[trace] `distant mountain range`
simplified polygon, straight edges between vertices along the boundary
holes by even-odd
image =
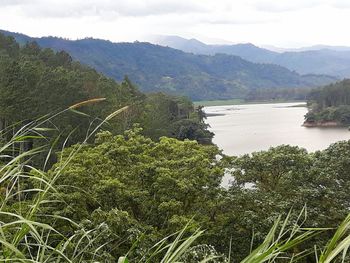
[[[220,53],[239,56],[249,61],[256,63],[270,63],[279,65],[302,74],[323,74],[335,76],[342,78],[346,78],[350,77],[350,47],[317,45],[315,46],[291,50],[289,51],[272,47],[269,49],[265,48],[261,48],[249,43],[245,44],[225,45],[208,45],[195,39],[187,39],[176,36],[153,36],[152,42],[163,46],[167,46],[196,54],[212,55]]]
[[[316,45],[303,47],[297,48],[283,48],[267,45],[263,46],[260,47],[273,51],[281,53],[286,52],[294,52],[311,51],[318,50],[327,49],[335,51],[350,51],[350,47],[344,46],[340,46],[322,45]]]
[[[264,90],[269,90],[314,87],[334,82],[337,78],[325,75],[301,75],[278,65],[254,63],[247,61],[236,55],[219,54],[215,55],[198,55],[184,52],[177,49],[142,42],[126,43],[113,43],[109,41],[89,38],[75,41],[53,37],[34,38],[21,34],[4,31],[0,32],[15,37],[17,41],[23,44],[29,41],[36,41],[40,46],[54,49],[58,51],[65,50],[76,60],[93,67],[97,70],[119,81],[126,75],[139,86],[142,91],[162,91],[179,95],[185,95],[195,100],[212,99],[245,98],[254,96],[254,92],[259,93]],[[263,61],[263,54],[273,56],[274,52],[258,48],[252,45],[234,45],[235,52],[243,57],[251,56],[256,57],[260,54]],[[193,40],[193,47],[206,44]],[[228,46],[230,51],[233,46]]]

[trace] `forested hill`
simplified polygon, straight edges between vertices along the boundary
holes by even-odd
[[[113,43],[109,41],[93,39],[87,39],[72,41],[54,37],[30,38],[24,35],[6,32],[16,38],[23,43],[28,40],[35,40],[41,47],[48,47],[58,50],[64,50],[70,53],[74,59],[93,67],[97,70],[117,80],[121,80],[126,73],[143,91],[162,91],[173,94],[190,96],[194,100],[209,99],[221,99],[254,97],[254,92],[266,89],[315,87],[333,82],[336,78],[323,75],[300,75],[280,66],[269,64],[256,64],[235,56],[220,54],[214,56],[196,55],[183,52],[179,50],[141,42],[127,43]]]
[[[238,55],[244,59],[256,63],[271,63],[279,65],[302,74],[324,74],[341,77],[341,78],[350,77],[350,49],[346,47],[316,46],[299,50],[284,52],[276,52],[263,48],[261,48],[249,43],[244,44],[222,45],[208,45],[197,40],[193,39],[187,39],[175,36],[158,36],[153,39],[151,43],[156,43],[196,54],[214,55],[215,54],[220,53],[232,55]]]
[[[82,65],[78,62],[73,61],[69,54],[64,51],[56,52],[47,48],[40,48],[36,42],[24,44],[21,48],[14,39],[0,34],[0,130],[22,121],[29,122],[46,115],[78,104],[84,101],[91,102],[88,107],[84,103],[79,109],[83,114],[70,110],[56,117],[52,128],[61,132],[62,137],[69,136],[75,143],[84,140],[87,132],[97,120],[105,117],[120,108],[128,106],[128,110],[119,117],[109,121],[109,125],[104,128],[114,133],[120,133],[127,129],[132,127],[134,123],[139,123],[143,129],[144,134],[156,140],[163,136],[174,137],[180,139],[194,139],[203,143],[210,143],[213,134],[206,129],[201,112],[195,111],[193,104],[186,98],[172,96],[160,93],[145,95],[138,90],[126,76],[120,84],[89,67]]]

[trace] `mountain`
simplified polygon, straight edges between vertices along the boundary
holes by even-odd
[[[303,47],[297,48],[280,48],[272,46],[270,46],[266,45],[268,46],[263,46],[263,47],[272,51],[276,51],[280,53],[287,52],[295,52],[310,51],[326,49],[336,51],[350,51],[350,47],[344,46],[340,46],[322,45],[316,45]]]
[[[278,54],[277,52],[270,51],[270,50],[258,47],[250,43],[229,45],[208,45],[195,39],[186,39],[181,37],[175,36],[155,36],[151,38],[151,42],[160,45],[182,50],[183,51],[196,54],[213,55],[222,53],[223,54],[233,55],[242,57],[242,58],[253,62],[262,63],[271,63]]]
[[[322,45],[318,45],[308,46],[297,48],[288,48],[278,47],[271,45],[263,45],[259,47],[278,53],[291,52],[296,52],[311,51],[327,49],[327,50],[340,51],[350,51],[350,47],[346,46],[340,46]]]
[[[191,39],[190,40],[183,38],[171,36],[163,36],[154,39],[154,43],[178,49],[196,54],[215,55],[213,54],[221,53],[240,56],[242,58],[255,63],[270,63],[279,65],[287,68],[300,74],[323,74],[335,76],[342,78],[346,78],[350,77],[350,47],[317,45],[315,46],[292,50],[283,52],[283,49],[279,49],[279,52],[261,48],[249,43],[245,44],[225,45],[207,45],[197,40]]]
[[[141,42],[127,43],[113,43],[109,41],[89,38],[75,41],[53,37],[44,37],[42,38],[29,38],[43,47],[52,48],[57,51],[64,50],[71,54],[74,58],[82,63],[93,67],[97,70],[119,81],[123,79],[124,75],[128,75],[132,81],[139,85],[141,90],[146,92],[161,91],[173,94],[187,96],[195,100],[212,99],[245,98],[254,98],[254,92],[263,90],[313,87],[330,83],[337,79],[332,76],[301,75],[278,65],[266,64],[258,64],[247,61],[237,56],[222,54],[217,54],[213,56],[191,54],[175,49]],[[22,40],[26,38],[21,34],[4,32]]]

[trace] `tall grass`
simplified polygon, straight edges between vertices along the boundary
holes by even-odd
[[[43,218],[51,218],[51,221],[63,220],[78,227],[80,226],[68,218],[58,217],[54,215],[42,214],[40,208],[45,204],[55,202],[60,200],[49,200],[48,194],[56,191],[55,184],[67,165],[88,140],[99,130],[101,126],[112,118],[127,109],[127,107],[118,110],[99,122],[87,135],[84,141],[69,154],[68,158],[58,163],[50,177],[40,170],[31,165],[31,159],[47,150],[44,146],[26,151],[21,151],[19,145],[29,140],[46,139],[44,132],[50,130],[44,126],[49,123],[57,116],[63,114],[67,111],[75,111],[78,107],[104,100],[105,99],[95,99],[79,103],[59,112],[44,117],[26,124],[21,127],[12,135],[10,139],[0,144],[0,201],[0,262],[96,262],[103,245],[96,247],[95,242],[103,232],[99,228],[87,231],[81,228],[74,234],[68,237],[64,236],[51,225],[44,222]],[[8,137],[9,133],[15,130],[13,126],[1,131],[2,137]],[[44,166],[52,152],[50,147]],[[62,152],[67,141],[63,143]],[[31,186],[24,188],[23,184]]]
[[[321,250],[321,252],[319,256],[318,257],[316,252],[317,263],[327,263],[331,262],[335,259],[341,255],[341,262],[346,262],[348,249],[350,245],[350,237],[349,233],[350,225],[350,214],[349,214],[340,225],[337,229],[334,235],[330,241],[329,239],[329,241],[325,248]],[[348,260],[350,260],[349,257]]]
[[[291,215],[290,212],[282,222],[281,217],[277,219],[262,243],[253,250],[240,263],[290,262],[288,263],[299,262],[309,255],[315,254],[315,262],[319,263],[342,262],[349,262],[349,258],[347,258],[347,252],[350,245],[350,237],[349,233],[350,225],[350,216],[349,214],[336,230],[333,237],[324,248],[320,249],[315,247],[315,251],[305,250],[299,251],[299,245],[309,242],[314,237],[321,234],[326,231],[335,230],[330,228],[303,228],[302,226],[305,220],[301,220],[303,214],[306,218],[306,207],[301,212],[296,222],[292,223],[290,219]],[[188,248],[200,238],[204,232],[203,230],[197,230],[188,237],[184,238],[184,234],[187,229],[187,225],[184,229],[163,239],[150,249],[139,262],[157,262],[166,263],[183,262],[178,260],[188,252]],[[228,258],[223,258],[215,255],[203,258],[199,263],[210,262],[223,262],[232,263],[239,262],[232,258],[228,252]],[[127,255],[119,259],[118,263],[128,263]],[[154,261],[158,256],[158,260]],[[172,239],[172,242],[167,242]]]
[[[295,254],[291,254],[294,248],[305,242],[309,242],[311,238],[325,231],[334,230],[327,228],[304,228],[300,225],[296,224],[290,228],[286,228],[290,215],[289,214],[281,226],[279,231],[277,231],[280,221],[279,217],[261,245],[260,245],[245,258],[241,263],[252,263],[275,262],[281,262],[279,261],[289,259],[283,262],[298,262],[306,256],[311,254],[313,251],[301,251]],[[318,249],[315,245],[315,262],[319,263],[342,262],[349,262],[349,258],[347,258],[347,252],[350,245],[350,236],[349,232],[350,226],[350,215],[348,215],[336,230],[334,235],[324,248]],[[287,254],[284,252],[290,252]]]

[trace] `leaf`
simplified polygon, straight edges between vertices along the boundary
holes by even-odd
[[[127,258],[125,257],[119,257],[118,262],[119,263],[128,263],[129,262]]]
[[[73,109],[81,107],[87,105],[99,102],[106,100],[106,98],[94,98],[96,99],[92,99],[80,102],[73,105],[69,107],[70,110],[74,110]]]
[[[38,131],[56,131],[56,129],[50,128],[44,128],[36,127],[31,130]]]
[[[87,117],[89,117],[91,116],[87,114],[80,111],[73,109],[75,108],[73,108],[68,109],[72,112],[77,114],[80,115]]]

